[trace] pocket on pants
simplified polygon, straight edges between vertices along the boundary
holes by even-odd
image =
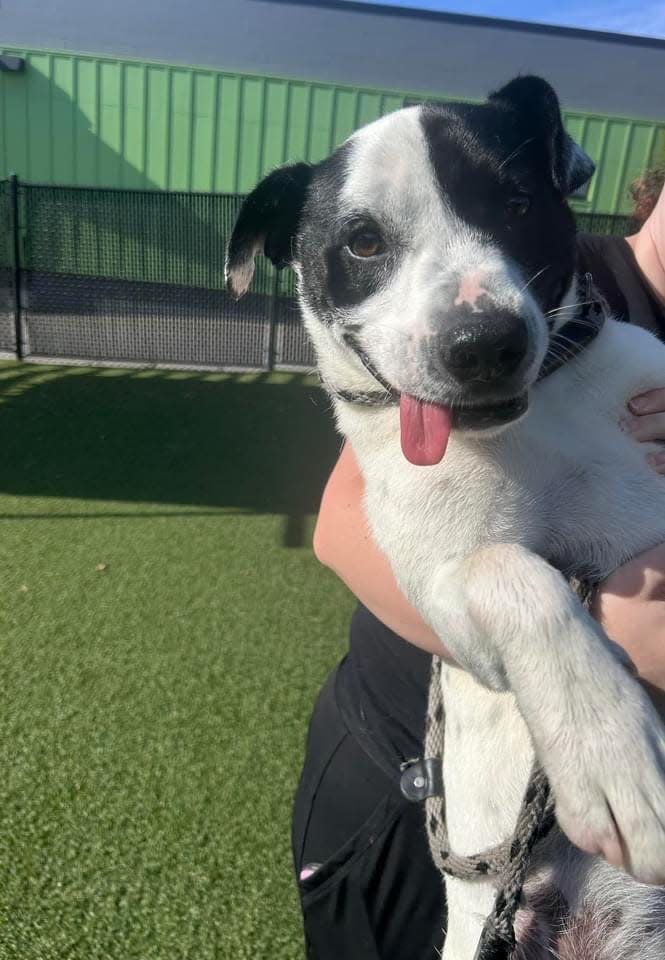
[[[299,882],[308,960],[381,960],[370,904],[366,895],[373,885],[372,879],[379,868],[383,843],[400,811],[402,805],[399,799],[393,796],[383,797],[358,831],[308,878]]]

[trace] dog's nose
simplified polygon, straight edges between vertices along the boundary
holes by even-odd
[[[510,376],[516,372],[526,356],[528,347],[528,333],[524,320],[515,314],[503,312],[487,318],[479,318],[456,325],[442,334],[441,344],[443,361],[447,370],[459,382],[477,381],[489,382]]]

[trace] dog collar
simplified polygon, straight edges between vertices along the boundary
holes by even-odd
[[[604,326],[606,315],[602,303],[594,294],[593,279],[590,273],[584,275],[585,291],[581,314],[567,322],[552,336],[549,347],[538,376],[538,382],[549,376],[570,360],[576,357],[594,341]]]
[[[593,279],[590,273],[584,275],[585,297],[580,315],[566,322],[551,338],[547,353],[542,364],[537,380],[539,382],[549,376],[586,349],[597,337],[605,324],[605,312],[601,301],[594,296]],[[322,378],[322,385],[332,397],[350,403],[368,406],[389,406],[399,403],[400,395],[377,370],[355,336],[346,332],[343,337],[345,343],[382,389],[370,391],[352,391],[336,388]],[[526,407],[526,396],[506,401],[506,416],[498,419],[512,419],[516,407]],[[458,420],[464,415],[462,410],[456,412],[456,425],[464,427],[464,423]],[[477,417],[478,410],[468,412]],[[475,419],[474,426],[483,426]]]
[[[335,398],[351,403],[372,406],[385,406],[399,403],[399,395],[377,370],[355,336],[349,332],[345,332],[342,337],[345,343],[360,361],[365,369],[383,389],[379,391],[350,391],[337,389],[328,384],[322,377],[321,381],[326,390]]]

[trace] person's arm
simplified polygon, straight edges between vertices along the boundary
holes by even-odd
[[[659,546],[618,569],[605,583],[597,598],[594,613],[610,636],[617,640],[631,656],[661,713],[665,714],[665,546]],[[626,238],[633,250],[638,264],[657,298],[665,305],[665,185],[654,209],[637,234]],[[655,390],[629,403],[631,415],[626,425],[639,441],[665,440],[665,390]],[[652,456],[652,466],[665,475],[665,452]]]
[[[665,304],[665,188],[664,186],[654,209],[637,234],[626,238],[633,250],[640,268],[656,296]]]
[[[443,656],[449,656],[437,637],[399,590],[388,560],[371,538],[363,504],[364,482],[350,445],[346,444],[328,482],[323,498],[314,537],[314,547],[317,558],[336,573],[365,606],[396,633],[428,652]],[[628,652],[642,678],[655,687],[665,689],[665,551],[664,544],[641,555],[623,566],[610,576],[599,591],[594,612],[610,637]],[[644,415],[645,433],[650,440],[653,431],[648,424],[659,421],[658,435],[665,438],[665,412]],[[646,395],[653,409],[665,410],[665,390]]]
[[[346,444],[326,486],[314,537],[314,547],[317,558],[336,573],[356,596],[384,623],[405,639],[428,652],[447,657],[448,653],[437,637],[399,590],[388,561],[371,538],[363,504],[364,482],[350,445]],[[649,688],[661,711],[665,716],[665,634],[665,545],[661,545],[639,556],[621,567],[605,581],[598,593],[593,612],[611,638],[622,646],[633,660],[639,675]],[[660,436],[665,438],[665,390],[647,395],[652,408],[662,411],[644,416],[660,418],[661,423]]]
[[[638,674],[644,683],[661,714],[665,719],[665,545],[660,545],[622,566],[607,579],[598,593],[592,611],[610,637],[622,646],[634,662]]]
[[[363,503],[364,481],[350,445],[346,443],[325,488],[314,534],[314,551],[320,562],[332,569],[367,608],[399,635],[428,652],[443,656],[447,655],[441,643],[428,625],[423,621],[398,588],[388,560],[375,544],[370,534]]]

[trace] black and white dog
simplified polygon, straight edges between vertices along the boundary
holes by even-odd
[[[665,890],[649,884],[665,883],[665,735],[656,711],[605,635],[573,593],[563,574],[599,580],[636,553],[665,540],[665,483],[645,462],[645,449],[618,427],[628,398],[664,383],[665,347],[641,330],[609,319],[583,350],[571,339],[569,360],[544,379],[539,376],[567,324],[590,325],[587,289],[575,273],[575,227],[565,199],[590,177],[594,165],[563,129],[557,97],[543,79],[521,76],[479,105],[421,106],[398,111],[357,132],[327,160],[315,166],[297,164],[273,172],[247,197],[227,251],[229,290],[240,297],[251,283],[255,255],[263,251],[277,266],[292,265],[298,276],[301,307],[342,432],[351,442],[366,478],[366,506],[376,541],[388,555],[401,587],[464,668],[444,667],[442,681],[447,720],[444,780],[449,834],[456,854],[474,854],[511,836],[535,755],[553,787],[559,828],[537,850],[517,924],[522,957],[610,960],[661,960],[665,955]],[[445,960],[471,960],[494,899],[493,880],[473,884],[449,878]]]

